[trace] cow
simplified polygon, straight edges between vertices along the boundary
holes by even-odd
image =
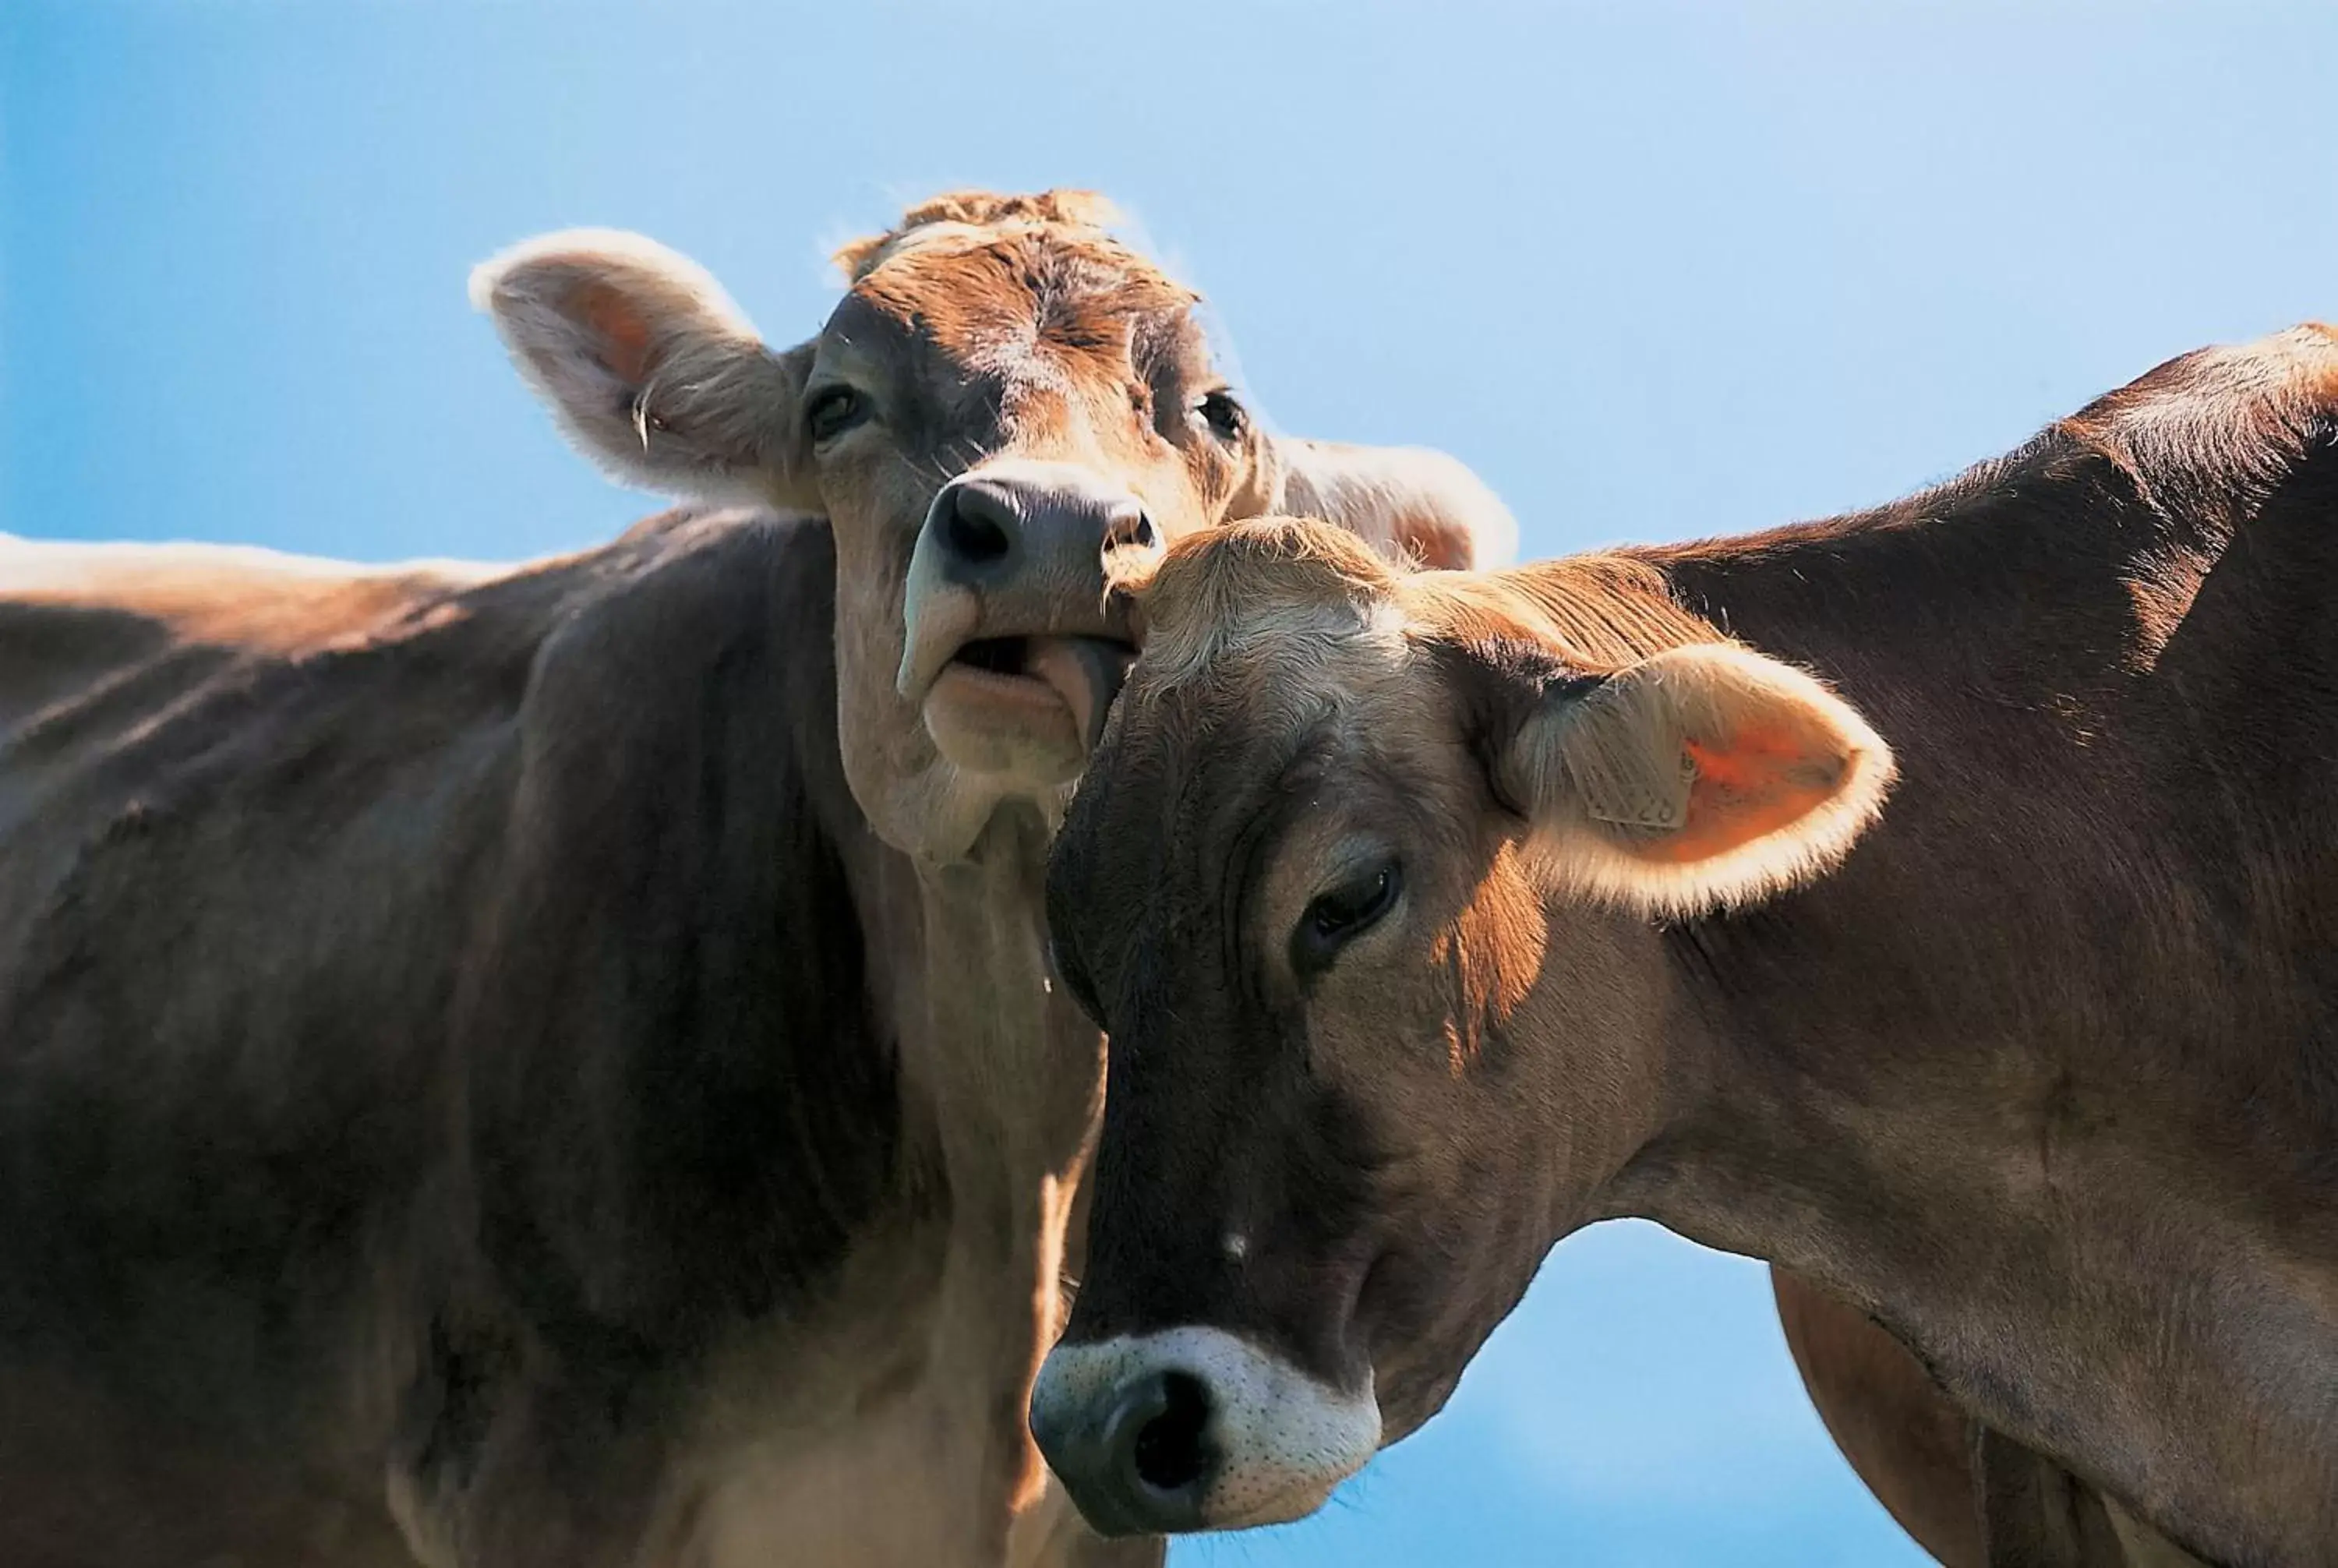
[[[581,231],[534,240],[481,268],[474,296],[575,444],[620,478],[683,500],[601,548],[524,565],[361,568],[221,547],[0,543],[0,1559],[16,1568],[352,1565],[1115,1564],[1160,1562],[1164,1544],[1095,1537],[1052,1485],[1024,1426],[1028,1389],[1081,1258],[1075,1217],[1102,1091],[1102,1037],[1050,982],[1043,938],[1043,849],[1126,663],[1126,616],[1104,572],[1201,528],[1279,508],[1325,509],[1397,556],[1449,566],[1504,547],[1508,513],[1452,458],[1273,436],[1213,368],[1195,297],[1121,239],[1090,197],[945,195],[843,253],[848,290],[810,341],[771,350],[704,271],[640,237]]]
[[[1429,1419],[1557,1239],[1595,1220],[1632,1215],[1777,1267],[1884,1336],[1898,1359],[1837,1344],[1815,1386],[1871,1475],[1970,1487],[1966,1552],[1996,1563],[2319,1564],[2338,1543],[2338,330],[2315,326],[2175,359],[1952,482],[1877,510],[1757,534],[1407,580],[1321,524],[1268,521],[1183,542],[1133,581],[1145,642],[1053,850],[1047,896],[1060,974],[1112,1043],[1083,1287],[1031,1408],[1039,1445],[1085,1514],[1105,1532],[1237,1527],[1303,1515],[1376,1451]],[[1979,1434],[1960,1465],[1919,1430],[1944,1407]]]

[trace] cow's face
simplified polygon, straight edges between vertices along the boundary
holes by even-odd
[[[1245,1525],[1303,1514],[1377,1449],[1432,1415],[1560,1234],[1598,1213],[1605,1189],[1665,1119],[1668,962],[1650,919],[1744,901],[1819,873],[1871,818],[1891,771],[1888,752],[1851,710],[1805,676],[1729,643],[1671,603],[1647,567],[1609,557],[1539,570],[1537,597],[1514,595],[1493,575],[1400,577],[1333,530],[1253,523],[1174,549],[1141,597],[1147,644],[1054,851],[1048,899],[1061,972],[1112,1039],[1085,1280],[1065,1339],[1048,1359],[1033,1402],[1034,1434],[1094,1524],[1124,1533]]]
[[[691,496],[765,503],[828,517],[837,538],[840,730],[855,796],[889,842],[936,861],[962,856],[1003,804],[1030,802],[1052,828],[1132,657],[1125,602],[1107,586],[1184,534],[1293,505],[1434,564],[1466,564],[1513,532],[1501,505],[1457,464],[1429,453],[1356,450],[1270,437],[1213,366],[1189,292],[1105,232],[1094,199],[1056,192],[1041,197],[948,196],[911,212],[899,230],[842,252],[851,287],[817,338],[784,354],[767,349],[711,279],[683,260],[632,236],[567,233],[535,241],[482,268],[474,286],[522,367],[581,446],[622,478]]]

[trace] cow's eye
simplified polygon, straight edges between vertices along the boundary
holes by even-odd
[[[1218,439],[1230,443],[1238,440],[1248,426],[1248,415],[1242,404],[1227,389],[1220,388],[1205,394],[1194,404],[1194,414]]]
[[[1341,946],[1380,921],[1394,905],[1400,887],[1400,868],[1390,861],[1317,897],[1307,907],[1292,937],[1293,965],[1303,974],[1317,973],[1329,966]]]
[[[835,385],[821,390],[810,402],[805,416],[808,433],[815,444],[826,443],[866,418],[869,408],[869,400],[850,386]]]

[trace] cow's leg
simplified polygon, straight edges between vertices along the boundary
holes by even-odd
[[[1979,1568],[1986,1563],[1970,1461],[1968,1421],[1911,1353],[1864,1315],[1793,1275],[1773,1268],[1773,1288],[1784,1337],[1810,1396],[1834,1442],[1859,1477],[1904,1530],[1948,1568]]]

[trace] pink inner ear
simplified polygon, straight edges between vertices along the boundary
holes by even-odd
[[[1696,769],[1683,828],[1636,847],[1648,858],[1684,864],[1711,859],[1791,826],[1824,804],[1840,787],[1844,762],[1822,750],[1813,750],[1808,736],[1788,726],[1741,726],[1724,742],[1685,741],[1685,750]]]
[[[639,386],[647,377],[650,367],[651,331],[647,324],[625,293],[603,282],[580,285],[570,296],[569,308],[601,338],[600,360],[615,376],[630,386]]]

